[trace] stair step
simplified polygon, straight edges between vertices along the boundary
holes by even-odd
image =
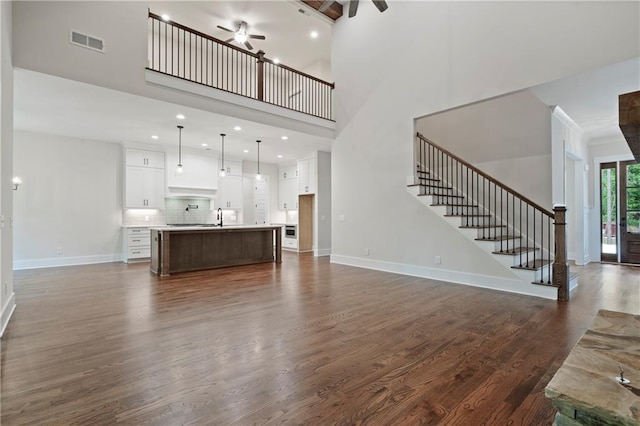
[[[418,196],[425,196],[429,195],[438,197],[449,198],[457,198],[464,199],[465,197],[466,196],[458,195],[454,195],[436,194],[418,194]]]
[[[422,181],[422,180],[427,181],[439,182],[442,180],[435,178],[431,178],[423,177],[419,176],[418,179]]]
[[[559,288],[559,285],[554,284],[546,281],[542,282],[538,281],[533,281],[532,284],[544,286]]]
[[[506,225],[467,225],[463,226],[459,226],[459,228],[464,229],[480,229],[499,228],[506,228]]]
[[[461,213],[457,214],[446,214],[443,216],[448,217],[492,217],[492,215],[486,214],[468,214]]]
[[[535,251],[539,250],[538,248],[524,247],[516,247],[518,248],[508,249],[502,252],[498,251],[491,252],[494,254],[499,255],[505,255],[516,256],[522,253],[532,252]]]
[[[428,184],[419,184],[424,187],[431,188],[440,189],[453,190],[453,188],[445,186]]]
[[[418,170],[417,173],[420,174],[431,174],[431,172],[429,171],[422,171]]]
[[[431,204],[431,206],[442,206],[459,207],[472,208],[476,208],[479,206],[475,205],[458,204],[448,203],[433,203],[435,204]]]
[[[524,264],[521,266],[513,266],[510,268],[517,269],[529,270],[534,271],[539,270],[551,264],[553,262],[547,259],[537,259],[537,260],[529,262],[528,266]]]
[[[407,187],[411,187],[422,186],[421,184],[408,184]]]
[[[479,241],[484,241],[497,242],[502,241],[513,240],[523,238],[520,236],[494,236],[496,237],[477,238],[474,240]]]

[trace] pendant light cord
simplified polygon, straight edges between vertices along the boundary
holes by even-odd
[[[181,134],[183,127],[184,126],[178,125],[179,133],[179,166],[182,166],[181,155]]]

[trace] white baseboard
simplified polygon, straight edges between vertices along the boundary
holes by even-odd
[[[1,325],[0,332],[0,338],[4,335],[5,330],[14,312],[16,307],[15,298],[15,292],[12,292],[10,296],[7,301],[2,308],[2,311],[0,317]]]
[[[14,260],[13,265],[13,270],[31,269],[66,266],[80,265],[100,263],[118,262],[122,261],[122,255],[118,253],[118,254],[86,256],[39,259],[27,260]]]
[[[314,255],[315,257],[330,256],[331,254],[331,248],[327,248],[323,249],[315,249],[314,251]]]
[[[330,262],[334,263],[357,267],[407,275],[472,286],[544,298],[553,300],[557,300],[557,289],[554,287],[535,285],[519,280],[461,272],[421,266],[346,256],[332,254]]]

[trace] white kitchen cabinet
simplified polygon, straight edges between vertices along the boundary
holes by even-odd
[[[176,152],[169,152],[167,158],[167,184],[168,188],[192,189],[197,190],[207,190],[212,191],[218,189],[218,175],[219,171],[217,157],[209,156],[183,151],[182,156],[183,173],[177,173],[176,169],[179,159],[177,149]]]
[[[123,228],[123,258],[124,262],[129,263],[133,261],[147,260],[150,256],[150,228],[146,227],[134,227],[130,228]]]
[[[279,210],[296,210],[298,207],[298,184],[297,179],[283,179],[279,181]]]
[[[225,158],[224,167],[226,175],[237,176],[242,176],[242,161],[226,160]],[[221,161],[219,161],[218,172],[222,169]]]
[[[125,173],[125,208],[133,208],[164,209],[164,170],[155,168],[131,166],[126,166]]]
[[[242,176],[226,175],[225,177],[221,177],[219,181],[219,189],[218,193],[219,207],[223,209],[228,209],[241,210],[243,203]]]
[[[165,165],[164,153],[157,151],[151,151],[136,149],[126,148],[126,166],[148,167],[151,168],[164,169]]]
[[[298,160],[298,194],[315,194],[316,190],[316,183],[317,179],[316,174],[316,165],[315,158],[307,158],[309,159]]]
[[[297,179],[298,175],[297,165],[291,165],[293,166],[283,167],[279,169],[279,176],[280,180],[289,179]]]

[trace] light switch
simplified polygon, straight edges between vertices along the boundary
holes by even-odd
[[[339,215],[338,218],[338,220],[342,222],[345,221],[345,216],[343,215]]]

